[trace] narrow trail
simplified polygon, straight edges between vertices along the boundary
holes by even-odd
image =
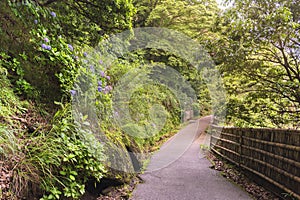
[[[207,144],[208,141],[204,131],[209,124],[211,117],[209,116],[192,122],[181,130],[172,138],[163,145],[160,151],[154,154],[145,173],[141,177],[144,181],[144,183],[138,184],[133,193],[131,200],[248,200],[252,199],[247,193],[237,186],[223,178],[218,171],[208,168],[211,164],[206,158],[200,147],[201,144]]]

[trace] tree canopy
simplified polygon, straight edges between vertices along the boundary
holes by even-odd
[[[295,1],[250,1],[235,1],[234,7],[227,11],[223,22],[226,27],[223,32],[223,39],[219,41],[219,45],[218,54],[223,63],[220,67],[224,73],[228,80],[226,82],[233,97],[229,100],[232,107],[231,114],[237,118],[243,119],[249,123],[255,125],[262,125],[267,121],[269,125],[282,126],[289,124],[292,126],[297,125],[299,121],[299,107],[300,99],[299,86],[300,82],[299,59],[299,11],[298,6]]]

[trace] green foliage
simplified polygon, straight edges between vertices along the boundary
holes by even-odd
[[[104,34],[110,34],[118,32],[122,30],[126,30],[131,28],[131,23],[132,17],[135,11],[133,6],[130,0],[111,0],[101,1],[93,0],[88,2],[83,0],[70,0],[66,1],[54,1],[50,4],[47,4],[48,1],[41,2],[41,4],[54,8],[61,17],[61,23],[62,29],[65,35],[72,37],[80,42],[88,42],[92,45],[97,45],[99,41]]]
[[[85,183],[91,178],[99,181],[107,172],[105,150],[94,134],[91,123],[100,124],[102,130],[108,138],[108,145],[116,145],[126,152],[126,146],[138,151],[146,151],[158,141],[180,124],[180,107],[172,92],[166,88],[156,85],[138,89],[129,103],[132,116],[139,124],[147,127],[145,135],[156,135],[145,140],[128,136],[113,124],[112,96],[110,91],[124,74],[131,70],[139,67],[146,57],[133,54],[128,56],[130,61],[125,58],[118,60],[108,69],[103,68],[101,55],[94,55],[89,49],[110,34],[132,27],[131,22],[134,11],[131,1],[124,0],[114,1],[90,1],[90,4],[84,1],[2,1],[0,5],[1,19],[0,34],[3,39],[1,43],[0,77],[2,89],[0,93],[0,114],[6,118],[24,110],[16,94],[25,99],[32,99],[50,104],[63,98],[63,102],[51,121],[51,128],[39,129],[31,133],[8,126],[0,127],[0,144],[1,158],[6,164],[7,169],[14,174],[10,187],[4,194],[11,194],[15,198],[22,198],[27,196],[27,191],[37,191],[36,195],[46,199],[58,199],[62,198],[79,199],[85,191]],[[92,94],[80,112],[71,112],[70,97],[70,91],[74,100],[87,92]],[[88,114],[90,103],[94,103],[99,119],[92,119],[93,115]],[[181,60],[170,56],[169,62],[173,65],[183,65]],[[157,104],[163,105],[162,112],[153,112],[151,108]],[[129,167],[129,161],[124,159],[124,167]],[[109,171],[115,176],[123,176],[123,174]],[[130,128],[134,128],[132,124],[125,124]],[[93,83],[92,87],[84,83]],[[161,120],[166,116],[165,123]],[[151,125],[151,119],[156,119]],[[1,118],[1,123],[6,121]],[[99,76],[100,72],[104,74]]]
[[[134,27],[143,27],[147,26],[154,27],[163,27],[179,31],[194,39],[204,47],[203,51],[211,52],[211,40],[214,40],[219,37],[215,27],[215,24],[218,19],[219,10],[216,1],[187,1],[183,0],[177,1],[172,0],[164,1],[140,1],[133,1],[137,9],[137,13],[134,17],[134,22],[133,20]],[[199,71],[186,60],[186,58],[181,58],[176,55],[177,50],[168,48],[168,51],[163,51],[164,47],[169,46],[169,45],[162,42],[159,45],[163,48],[150,49],[146,49],[136,53],[141,56],[145,63],[154,63],[159,62],[171,67],[179,72],[190,83],[197,94],[199,101],[199,105],[193,105],[194,109],[199,108],[201,113],[196,112],[195,116],[208,114],[212,112],[211,103],[211,98],[207,86],[203,79],[203,75],[201,71]]]
[[[38,91],[29,83],[25,80],[25,72],[17,58],[13,58],[9,56],[5,53],[1,51],[0,56],[2,58],[0,61],[0,66],[4,67],[6,70],[9,77],[11,81],[15,86],[14,91],[19,95],[23,95],[27,98],[37,98],[38,94]],[[22,54],[21,53],[20,57],[24,57],[26,60],[26,55]]]
[[[1,131],[0,142],[1,146],[0,147],[0,152],[1,158],[6,155],[14,154],[17,149],[17,140],[13,133],[10,131],[6,129],[8,128],[3,125],[0,125],[0,133]]]
[[[68,75],[70,79],[74,78],[75,69],[74,64],[71,60],[71,54],[68,50],[66,39],[59,37],[60,27],[59,22],[52,16],[50,10],[37,6],[34,2],[28,1],[22,3],[18,3],[9,1],[2,1],[1,5],[6,6],[7,10],[3,11],[8,18],[12,18],[19,23],[16,27],[3,26],[2,36],[14,44],[13,40],[18,36],[18,41],[27,41],[20,44],[15,44],[15,46],[7,45],[3,46],[3,50],[8,56],[6,59],[6,66],[9,70],[9,73],[13,80],[13,84],[17,86],[20,94],[32,99],[50,103],[54,100],[60,99],[68,84],[73,84],[69,81],[59,80],[55,76],[60,73]],[[17,35],[19,30],[23,30],[22,35]],[[9,25],[15,22],[8,21],[7,25]]]
[[[81,195],[85,193],[85,184],[89,178],[101,179],[106,171],[104,165],[105,156],[103,154],[103,147],[95,138],[95,136],[79,124],[74,123],[69,106],[63,108],[54,116],[54,124],[51,130],[45,133],[41,132],[30,135],[26,135],[15,130],[13,134],[11,127],[0,126],[0,157],[5,163],[6,170],[15,175],[12,178],[12,182],[9,188],[15,198],[25,197],[28,189],[36,191],[42,190],[45,195],[42,199],[58,199],[61,197],[70,197],[77,200]],[[5,195],[8,195],[7,190]]]
[[[235,6],[228,11],[224,18],[223,25],[228,28],[223,29],[223,39],[219,40],[215,43],[216,47],[217,59],[223,63],[220,68],[226,78],[227,89],[232,97],[228,106],[235,109],[229,110],[229,117],[236,120],[230,120],[244,126],[266,126],[289,127],[299,126],[299,113],[300,99],[299,86],[300,82],[299,71],[299,11],[295,1],[262,1],[248,0],[246,1],[236,1]],[[242,120],[240,123],[238,119]]]
[[[110,1],[102,2],[96,1],[88,3],[84,1],[70,1],[66,2],[52,1],[39,1],[41,2],[26,1],[19,3],[11,1],[5,1],[1,3],[8,8],[9,12],[3,10],[7,16],[15,18],[19,22],[19,26],[26,31],[23,35],[19,36],[22,41],[28,41],[22,38],[29,37],[29,42],[19,50],[15,47],[4,50],[13,54],[12,59],[16,59],[23,64],[17,69],[21,69],[25,78],[17,82],[26,90],[37,88],[41,96],[41,100],[50,103],[54,101],[59,101],[63,97],[68,97],[79,67],[82,64],[77,56],[82,55],[80,48],[83,48],[82,42],[94,45],[98,43],[102,37],[104,32],[107,34],[131,27],[131,18],[134,12],[134,9],[130,1],[125,0],[123,1]],[[3,24],[3,36],[12,40],[13,35],[6,35],[8,27]],[[21,28],[17,29],[10,28],[13,33],[17,32]],[[29,88],[31,84],[34,88]]]
[[[168,0],[164,1],[157,1],[151,12],[146,20],[146,26],[165,27],[179,31],[193,38],[195,38],[201,41],[207,40],[211,37],[213,37],[213,32],[211,32],[211,27],[216,17],[219,10],[217,6],[216,1],[188,1],[182,0],[178,1],[172,0]]]
[[[181,112],[180,107],[178,100],[171,91],[164,87],[156,85],[146,85],[142,88],[138,88],[132,95],[131,99],[129,103],[129,110],[134,124],[126,124],[123,128],[125,132],[134,133],[142,138],[146,138],[142,141],[142,145],[148,144],[153,145],[156,141],[160,140],[163,136],[176,128],[180,123],[180,116]],[[135,130],[126,130],[129,128]]]
[[[26,108],[25,102],[21,102],[16,96],[13,89],[11,88],[11,84],[8,78],[8,70],[5,66],[9,64],[11,64],[4,59],[5,54],[2,53],[0,56],[2,56],[2,58],[0,61],[0,88],[1,86],[0,95],[0,120],[10,121],[9,117],[15,114],[20,112],[24,112],[26,110],[25,106]],[[14,91],[21,91],[19,90],[23,88],[18,88]],[[24,86],[21,83],[20,87]],[[19,81],[24,79],[20,79],[17,81]],[[31,88],[30,85],[29,88]]]
[[[60,157],[56,162],[59,165],[53,164],[47,159],[45,160],[50,166],[52,176],[46,176],[43,183],[43,188],[50,194],[44,195],[43,199],[58,199],[59,196],[70,197],[73,199],[77,199],[85,193],[85,184],[88,178],[94,178],[99,181],[105,172],[104,164],[103,164],[105,157],[102,152],[103,148],[101,144],[97,140],[93,134],[89,132],[89,130],[81,126],[81,124],[75,122],[71,114],[70,106],[65,106],[59,111],[58,111],[54,117],[54,124],[51,130],[48,134],[51,138],[51,141],[55,143],[55,148],[61,150],[53,155]]]

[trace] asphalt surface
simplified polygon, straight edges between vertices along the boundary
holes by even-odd
[[[253,199],[248,194],[236,185],[226,180],[219,172],[209,168],[211,164],[206,158],[200,147],[201,144],[208,145],[209,143],[209,137],[203,133],[210,121],[211,117],[205,117],[198,120],[194,121],[179,131],[175,136],[165,143],[159,151],[153,155],[148,167],[145,173],[141,177],[144,181],[144,183],[138,184],[133,193],[132,200],[248,200]]]

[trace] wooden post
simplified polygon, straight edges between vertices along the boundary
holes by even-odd
[[[239,162],[239,167],[241,167],[241,164],[244,164],[243,159],[243,154],[242,156],[243,152],[242,154],[243,150],[243,133],[242,129],[238,129],[239,131],[238,135],[239,133],[239,159],[238,164]]]

